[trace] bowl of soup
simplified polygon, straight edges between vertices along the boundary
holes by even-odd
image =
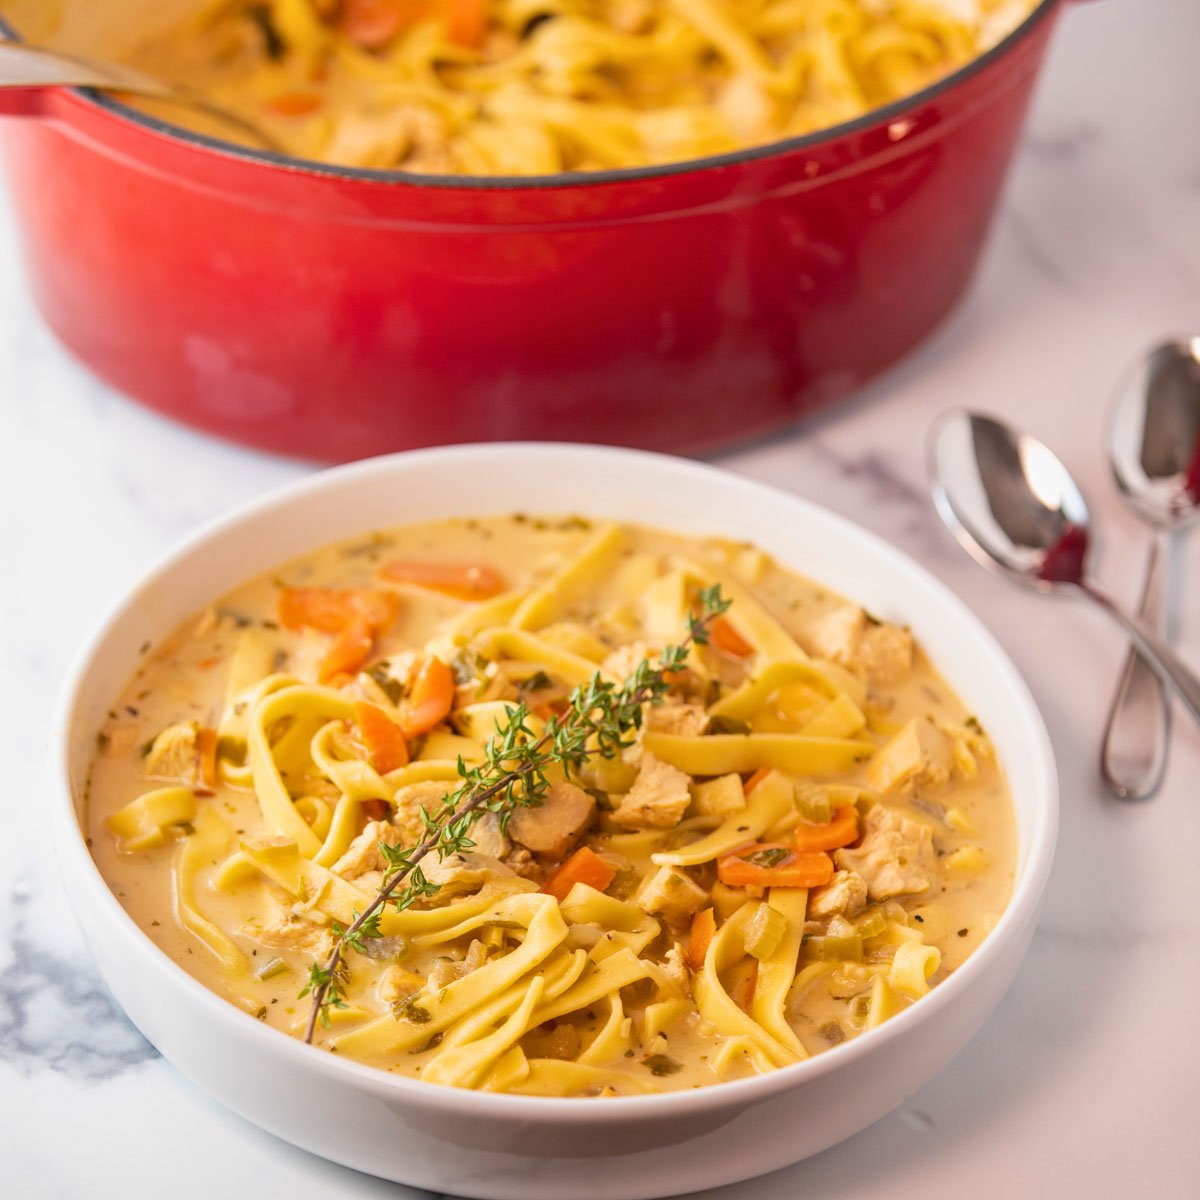
[[[3,32],[59,49],[137,64],[263,127],[276,151],[237,145],[187,110],[145,110],[82,90],[5,89],[2,110],[34,119],[4,122],[5,161],[34,297],[60,339],[119,390],[204,430],[277,451],[330,462],[445,442],[553,437],[690,453],[754,437],[836,402],[893,363],[943,321],[967,287],[991,222],[1061,0],[811,0],[607,0],[598,4],[470,3],[485,24],[456,37],[455,3],[367,4],[386,20],[364,30],[360,4],[298,0],[229,4],[2,0]],[[88,220],[78,220],[78,196],[88,196]]]
[[[137,1026],[187,1077],[254,1123],[315,1153],[389,1179],[468,1196],[565,1196],[650,1197],[701,1189],[781,1168],[864,1128],[930,1079],[975,1033],[1018,971],[1054,853],[1057,781],[1045,729],[1021,678],[981,624],[933,578],[873,536],[820,507],[707,466],[626,450],[513,444],[412,452],[318,474],[208,528],[150,573],[106,621],[74,671],[56,727],[55,830],[65,885],[101,974]],[[479,816],[456,846],[415,858],[421,879],[363,927],[402,856],[503,770],[517,743],[542,746],[580,713],[627,706],[623,738],[544,765],[536,794]]]

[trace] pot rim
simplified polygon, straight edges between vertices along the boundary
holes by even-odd
[[[594,1123],[605,1126],[682,1117],[755,1103],[816,1081],[938,1020],[1035,922],[1054,856],[1059,816],[1058,778],[1053,750],[1040,710],[1010,657],[970,608],[918,562],[857,523],[812,500],[711,465],[651,452],[614,447],[538,442],[504,442],[448,446],[402,452],[319,471],[276,489],[202,526],[153,562],[107,611],[71,665],[54,717],[50,742],[54,836],[60,872],[88,891],[91,905],[122,940],[150,963],[165,986],[181,994],[235,1045],[250,1040],[264,1058],[283,1061],[333,1085],[346,1086],[389,1101],[412,1101],[431,1111],[472,1118],[563,1124]],[[879,559],[913,577],[915,583],[973,627],[979,655],[995,679],[1004,685],[1024,727],[1040,800],[1027,831],[1028,849],[1001,918],[965,962],[929,994],[879,1027],[803,1061],[764,1074],[690,1090],[606,1098],[524,1096],[437,1086],[333,1054],[251,1019],[172,960],[138,926],[102,876],[87,847],[76,798],[72,743],[88,680],[116,622],[160,580],[209,543],[226,537],[244,523],[271,513],[282,514],[309,495],[342,488],[364,478],[404,472],[405,466],[432,463],[473,471],[514,457],[570,456],[582,464],[603,459],[604,467],[673,475],[681,487],[715,486],[755,502],[789,507],[841,528],[855,552]]]
[[[363,183],[447,191],[483,191],[548,190],[657,180],[770,159],[841,139],[893,121],[948,92],[982,72],[1018,46],[1041,25],[1064,0],[1040,0],[1036,7],[1008,34],[988,50],[924,88],[844,122],[805,134],[715,155],[662,164],[595,171],[574,171],[540,175],[506,175],[486,176],[419,173],[396,170],[342,166],[246,147],[192,131],[143,112],[93,88],[62,88],[81,101],[123,121],[205,152],[296,175],[326,177]],[[11,40],[23,40],[10,23],[0,14],[0,34]]]

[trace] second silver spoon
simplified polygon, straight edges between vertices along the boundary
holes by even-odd
[[[1153,630],[1166,636],[1172,570],[1173,534],[1200,516],[1200,337],[1163,342],[1148,354],[1119,389],[1109,428],[1109,460],[1118,488],[1135,512],[1156,531],[1139,614]],[[1101,757],[1101,774],[1108,789],[1120,799],[1139,800],[1151,797],[1161,784],[1166,765],[1171,713],[1162,684],[1136,653],[1129,653],[1106,725]]]

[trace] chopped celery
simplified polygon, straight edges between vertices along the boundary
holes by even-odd
[[[859,934],[856,925],[842,916],[835,915],[829,921],[825,931],[827,936],[836,937],[847,937]]]
[[[858,962],[862,961],[862,938],[857,934],[843,936],[809,936],[804,939],[804,944],[813,958],[819,961],[830,962],[849,961]]]
[[[267,980],[290,969],[287,964],[281,957],[274,957],[264,963],[254,972],[259,980]]]
[[[943,824],[947,824],[947,811],[944,805],[916,795],[911,801],[912,806]]]
[[[391,936],[389,937],[366,937],[362,939],[361,953],[377,961],[394,962],[402,959],[409,953],[409,944],[407,939],[401,936]]]
[[[720,715],[716,715],[709,720],[709,732],[719,734],[746,734],[751,732],[751,727],[746,721],[731,717]]]
[[[787,930],[787,921],[783,914],[765,903],[760,903],[746,925],[744,938],[745,950],[759,960],[766,959],[775,951]]]
[[[486,949],[493,951],[502,951],[505,945],[506,935],[505,929],[494,925],[482,927],[478,935],[479,939]]]
[[[878,907],[873,907],[863,914],[857,922],[856,926],[858,935],[864,940],[882,934],[886,929],[889,922],[882,909]]]
[[[794,790],[794,796],[796,807],[802,819],[813,824],[824,824],[832,819],[833,808],[828,788],[806,782],[796,782]]]
[[[871,1003],[871,997],[868,993],[852,997],[849,1005],[851,1017],[858,1023],[865,1022],[869,1014]]]

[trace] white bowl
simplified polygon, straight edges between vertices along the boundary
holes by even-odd
[[[56,833],[65,886],[101,975],[138,1028],[183,1074],[245,1118],[316,1154],[388,1179],[467,1196],[519,1200],[632,1200],[704,1189],[782,1168],[853,1134],[888,1112],[940,1071],[975,1033],[1011,983],[1028,945],[1052,858],[1057,826],[1057,779],[1046,730],[1022,679],[988,632],[958,600],[914,563],[868,533],[813,504],[707,466],[645,453],[577,446],[517,444],[460,447],[407,453],[328,471],[289,487],[200,532],[147,576],[103,625],[71,677],[56,728]],[[934,663],[990,732],[1011,784],[1019,831],[1019,864],[1012,903],[977,952],[930,995],[876,1030],[773,1074],[692,1091],[617,1099],[553,1099],[486,1094],[422,1084],[330,1055],[266,1027],[202,987],[145,938],[104,883],[85,846],[80,809],[84,782],[104,713],[134,671],[145,643],[156,643],[216,596],[284,560],[370,529],[442,517],[517,511],[569,512],[641,522],[687,533],[726,535],[754,541],[788,565],[891,619],[908,623]]]

